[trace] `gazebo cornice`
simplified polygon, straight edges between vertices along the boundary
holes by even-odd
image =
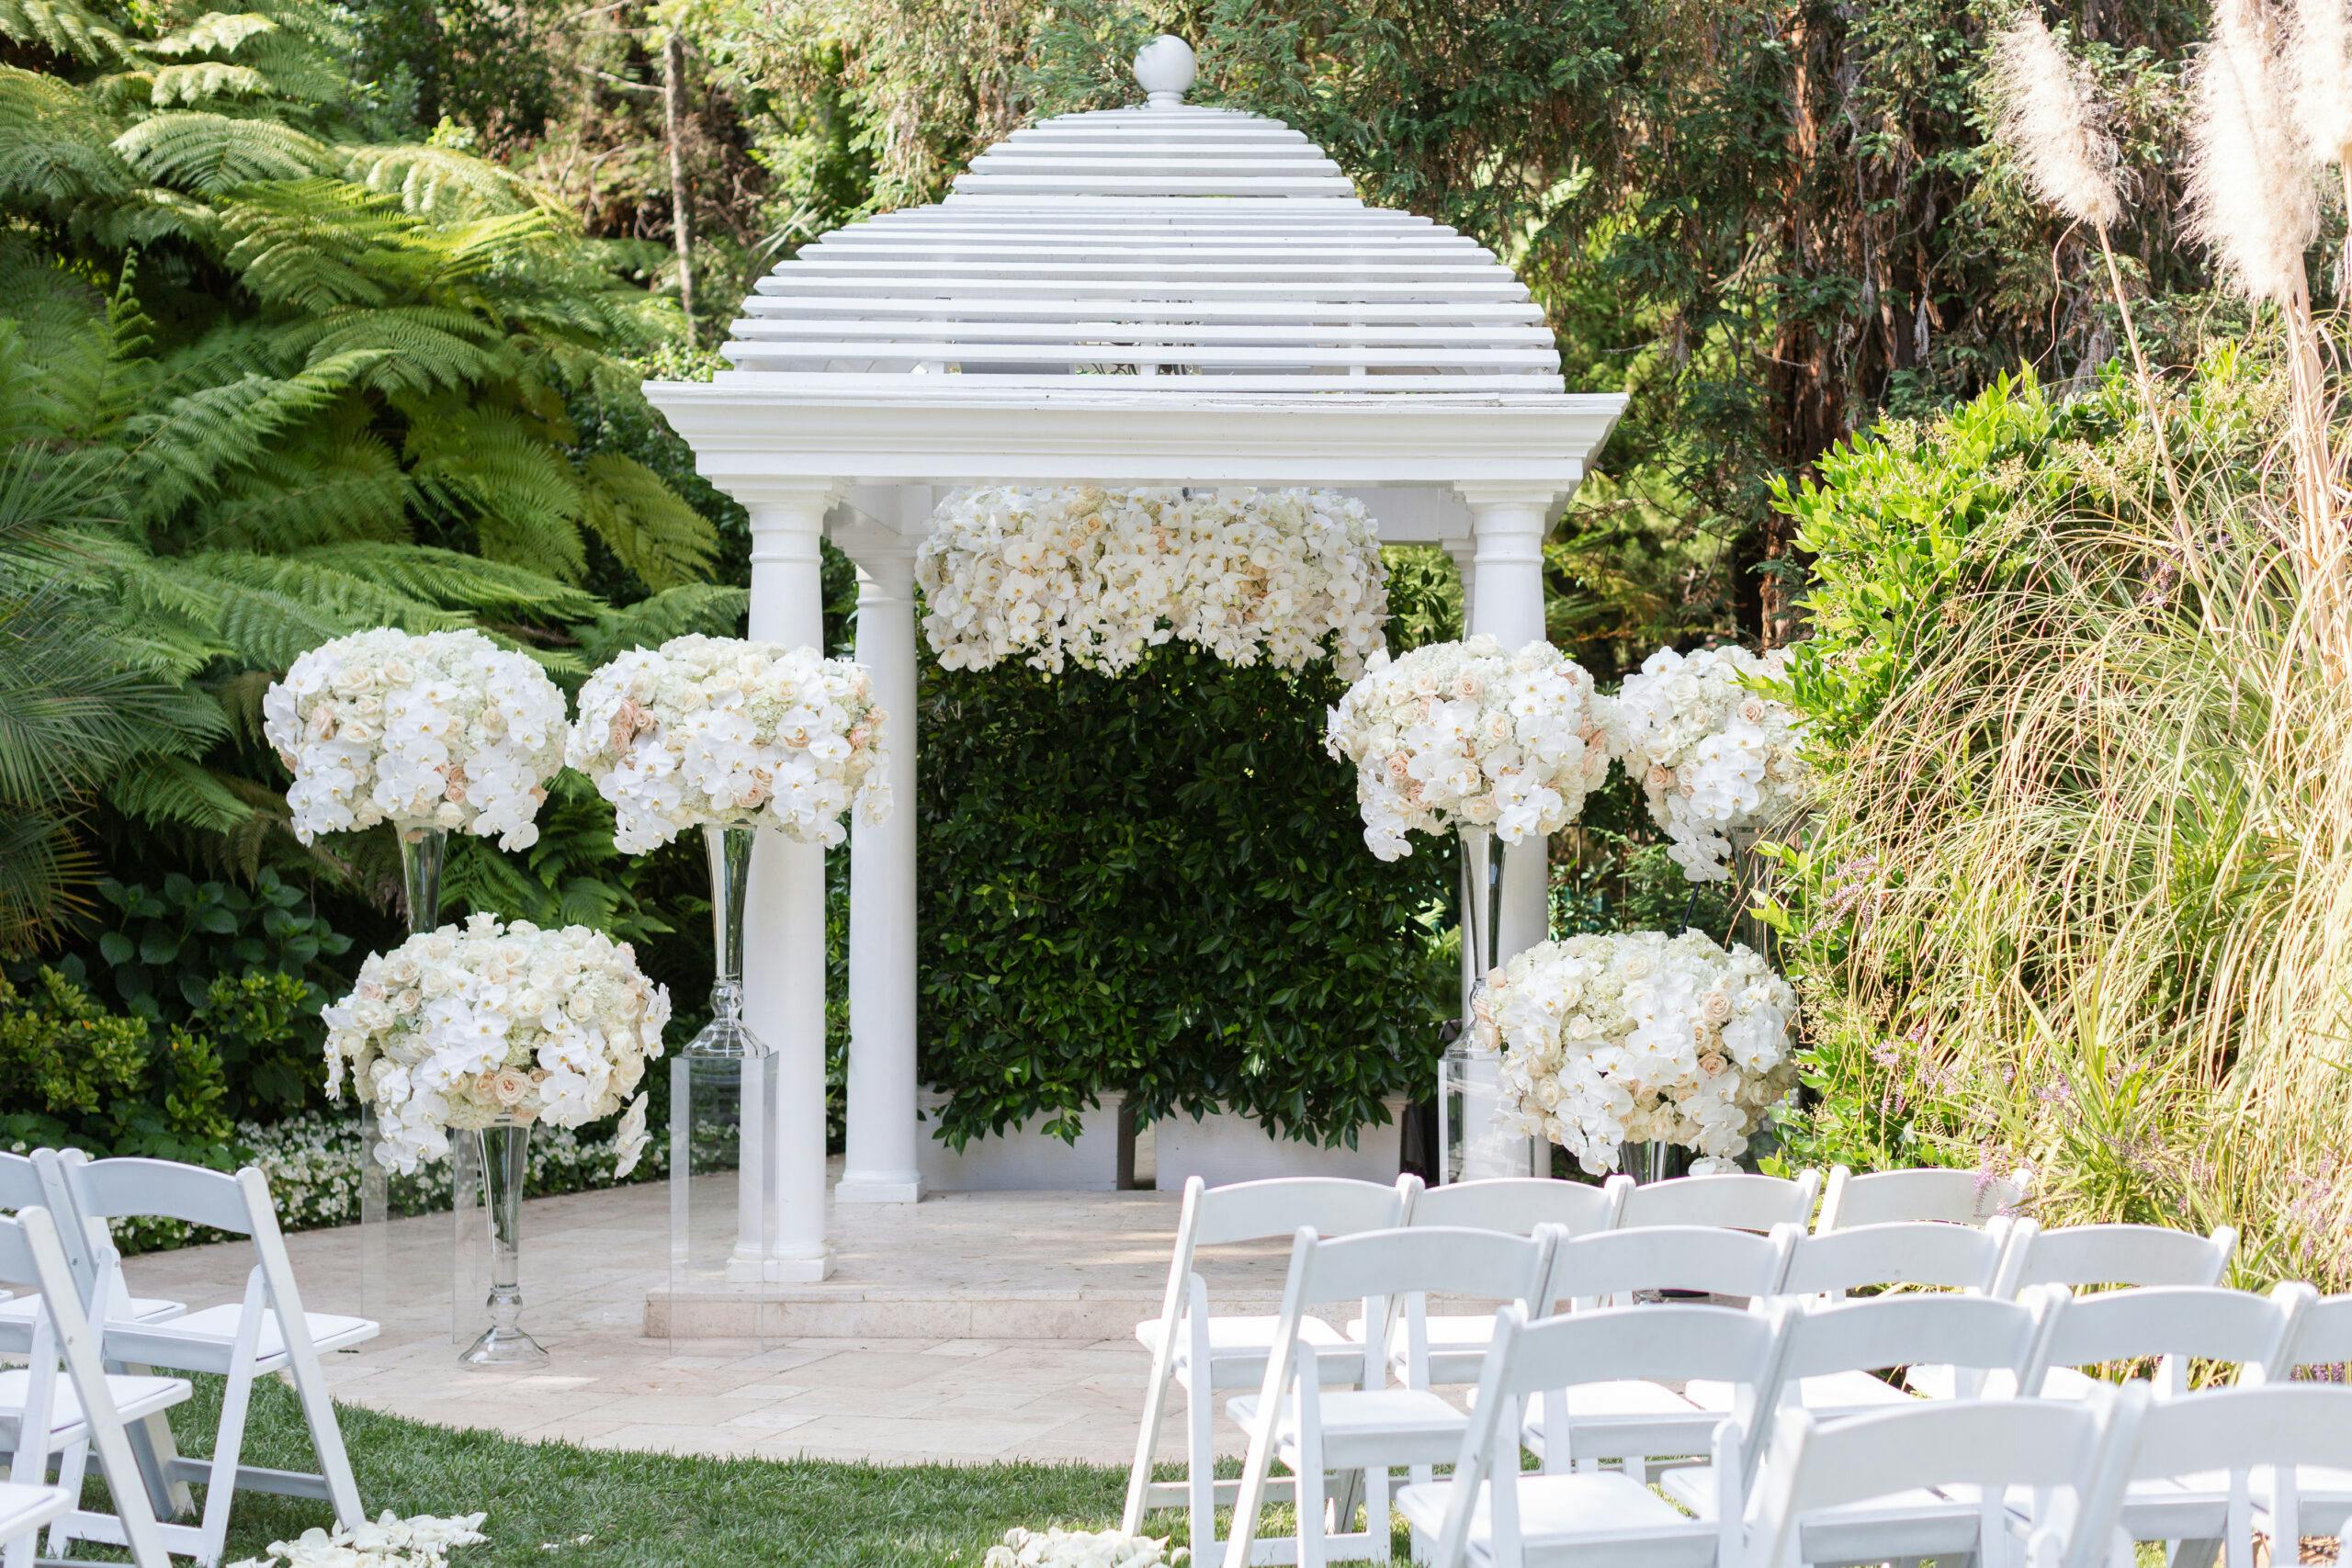
[[[985,394],[808,392],[787,377],[736,373],[712,383],[649,382],[646,394],[695,449],[700,472],[722,489],[792,478],[935,484],[1088,482],[1153,484],[1521,485],[1573,490],[1626,406],[1622,394],[1227,394],[992,391]]]

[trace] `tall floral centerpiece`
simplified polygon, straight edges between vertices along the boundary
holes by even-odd
[[[632,1170],[646,1145],[644,1094],[637,1092],[649,1058],[660,1056],[671,1004],[666,990],[641,974],[630,947],[582,926],[551,930],[476,915],[463,924],[413,935],[397,949],[367,959],[352,993],[325,1010],[330,1093],[339,1094],[347,1077],[356,1097],[374,1110],[380,1133],[379,1157],[404,1173],[449,1155],[451,1131],[478,1141],[487,1185],[492,1235],[491,1325],[460,1357],[471,1364],[515,1364],[544,1360],[547,1352],[519,1323],[520,1208],[530,1129],[539,1122],[573,1129],[621,1111],[617,1179]]]
[[[1792,710],[1753,688],[1785,677],[1786,649],[1758,655],[1735,645],[1684,655],[1668,649],[1657,651],[1623,684],[1611,709],[1612,740],[1618,754],[1644,791],[1653,820],[1668,835],[1670,855],[1691,883],[1729,880],[1738,850],[1758,832],[1789,818],[1802,803],[1808,784],[1800,753],[1802,726]]]
[[[1632,1163],[1645,1179],[1663,1173],[1662,1151],[1676,1145],[1694,1152],[1694,1174],[1732,1170],[1758,1124],[1796,1081],[1789,1035],[1798,1008],[1792,988],[1747,946],[1721,947],[1702,932],[1582,935],[1538,945],[1510,958],[1499,981],[1477,998],[1474,1028],[1487,1048],[1501,1050],[1500,1107],[1510,1127],[1563,1146],[1589,1172],[1600,1175]]]
[[[287,795],[295,833],[306,844],[322,833],[365,829],[389,821],[397,833],[409,930],[419,934],[437,926],[448,837],[452,831],[495,839],[503,849],[526,849],[537,840],[536,816],[560,762],[567,721],[563,694],[534,660],[471,629],[413,634],[388,626],[338,638],[301,655],[263,697],[264,735],[293,776]],[[390,1291],[383,1133],[371,1103],[363,1097],[361,1192],[363,1296],[370,1314],[381,1316]]]
[[[741,987],[744,902],[756,830],[769,828],[793,840],[833,846],[845,837],[842,818],[853,808],[877,821],[890,809],[884,746],[885,713],[875,705],[865,668],[803,648],[692,635],[620,655],[585,682],[565,755],[616,808],[616,846],[627,852],[649,852],[692,827],[703,829],[708,859],[717,959],[709,1022],[672,1062],[671,1186],[673,1292],[721,1279],[737,1284],[771,1280],[775,1197],[769,1162],[757,1157],[763,1107],[774,1103],[779,1064],[775,1051],[745,1024]],[[723,1237],[695,1222],[695,1179],[722,1169],[735,1172],[734,1224]]]
[[[1365,842],[1384,861],[1412,853],[1411,834],[1453,831],[1461,840],[1464,1023],[1472,1018],[1475,995],[1495,972],[1503,855],[1510,844],[1546,837],[1577,818],[1588,795],[1603,783],[1611,761],[1602,708],[1589,673],[1547,643],[1534,642],[1509,654],[1492,636],[1419,648],[1394,660],[1378,651],[1328,717],[1326,745],[1332,756],[1355,763]],[[1476,1032],[1465,1029],[1449,1055],[1441,1091],[1451,1133],[1459,1128],[1464,1151],[1448,1177],[1524,1170],[1507,1147],[1484,1148],[1492,1118],[1484,1111],[1493,1062],[1476,1060]]]

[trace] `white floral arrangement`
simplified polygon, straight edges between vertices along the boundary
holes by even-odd
[[[1041,671],[1060,671],[1068,660],[1112,674],[1128,669],[1152,647],[1182,640],[1233,664],[1299,669],[1320,656],[1327,639],[1340,677],[1351,680],[1381,642],[1387,611],[1385,575],[1374,523],[1360,502],[1324,490],[1244,491],[1192,496],[1180,490],[1067,487],[1035,490],[980,488],[956,492],[939,510],[917,558],[927,638],[944,669],[987,669],[1015,656]]]
[[[1577,818],[1588,794],[1603,783],[1611,761],[1602,705],[1589,673],[1547,643],[1532,642],[1508,655],[1492,636],[1429,645],[1392,660],[1381,650],[1329,716],[1325,745],[1332,756],[1355,763],[1366,844],[1384,861],[1411,854],[1408,832],[1442,832],[1465,826],[1491,828],[1506,843],[1546,836]]]
[[[413,935],[398,948],[368,957],[351,994],[324,1010],[329,1094],[338,1096],[347,1071],[356,1097],[377,1111],[379,1160],[403,1174],[447,1156],[448,1129],[478,1129],[506,1119],[573,1129],[618,1111],[643,1078],[647,1059],[660,1056],[671,1006],[666,989],[643,976],[629,946],[582,926],[550,930],[478,914],[462,925]],[[644,1094],[638,1094],[622,1117],[616,1146],[616,1180],[632,1170],[647,1146]]]
[[[1669,649],[1656,652],[1625,682],[1611,709],[1613,745],[1630,773],[1644,788],[1653,819],[1669,836],[1669,854],[1691,882],[1729,880],[1734,835],[1760,830],[1788,818],[1806,796],[1807,775],[1800,755],[1802,722],[1787,705],[1751,690],[1754,683],[1784,679],[1788,656],[1783,649],[1761,656],[1732,645],[1683,655]]]
[[[1498,1114],[1508,1131],[1547,1138],[1566,1149],[1591,1174],[1614,1170],[1623,1144],[1661,1141],[1695,1150],[1694,1174],[1728,1171],[1769,1111],[1796,1082],[1790,1037],[1798,1002],[1791,986],[1744,944],[1724,948],[1701,932],[1581,935],[1540,944],[1513,956],[1473,1002],[1475,1040],[1481,1050],[1500,1050]]]
[[[502,849],[526,849],[538,838],[535,819],[548,781],[561,765],[567,719],[562,694],[536,662],[471,629],[417,634],[382,627],[331,641],[300,656],[263,697],[264,735],[294,776],[287,795],[296,835],[306,844],[321,833],[368,828],[387,820],[404,830],[438,829],[497,838]]]
[[[1189,1560],[1189,1551],[1179,1547],[1171,1552],[1167,1539],[1130,1534],[1117,1529],[1090,1532],[1055,1528],[1042,1532],[1015,1528],[1008,1531],[1000,1544],[989,1547],[980,1568],[1176,1568]]]
[[[386,1509],[377,1520],[331,1531],[314,1527],[294,1540],[270,1542],[263,1557],[244,1559],[230,1568],[446,1568],[449,1551],[456,1547],[481,1543],[489,1539],[480,1529],[487,1516],[481,1513],[447,1517],[417,1516],[403,1519]]]
[[[798,840],[836,844],[845,836],[840,819],[854,804],[869,820],[880,820],[890,809],[884,744],[885,713],[874,705],[870,676],[863,666],[807,649],[739,639],[690,636],[622,654],[593,674],[583,686],[564,759],[591,778],[616,812],[616,847],[631,854],[652,850],[693,826],[769,826]]]

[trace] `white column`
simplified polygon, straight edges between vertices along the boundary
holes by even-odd
[[[1468,607],[1470,633],[1495,636],[1508,651],[1545,637],[1543,541],[1559,491],[1550,488],[1493,488],[1467,485],[1457,487],[1473,514],[1475,592]],[[1548,918],[1544,845],[1535,840],[1510,845],[1506,855],[1498,951],[1504,960],[1546,939]]]
[[[825,1060],[825,850],[764,829],[758,835],[746,901],[746,1015],[751,1027],[779,1055],[777,1099],[766,1120],[763,1154],[773,1171],[775,1200],[773,1245],[782,1281],[815,1282],[831,1275],[833,1258],[826,1237]],[[750,513],[752,565],[749,629],[752,639],[822,648],[821,541],[826,513],[844,487],[817,480],[764,483],[737,491]]]
[[[872,674],[876,702],[885,710],[892,811],[880,824],[857,819],[852,828],[849,977],[851,1041],[848,1066],[846,1156],[836,1201],[911,1203],[922,1197],[917,1140],[916,762],[917,629],[914,610],[914,538],[860,541],[855,654]]]

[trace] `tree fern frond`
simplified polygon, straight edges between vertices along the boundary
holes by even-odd
[[[243,466],[262,446],[299,421],[323,409],[377,361],[378,355],[354,351],[319,361],[288,378],[245,376],[233,382],[186,394],[127,422],[126,487],[142,516],[162,520],[191,498],[216,492],[225,474]]]
[[[339,180],[318,177],[274,182],[248,188],[220,204],[220,224],[228,247],[222,260],[254,295],[268,302],[316,312],[339,306],[384,304],[413,264],[403,253],[416,225],[391,198],[378,197]]]
[[[191,828],[212,833],[227,832],[251,817],[253,808],[220,776],[199,763],[183,757],[160,756],[140,759],[117,776],[105,791],[107,802],[123,814],[156,828]]]
[[[582,657],[593,665],[601,665],[618,654],[639,647],[655,647],[673,637],[696,633],[712,636],[740,636],[750,597],[745,590],[711,584],[695,584],[673,588],[624,608],[605,611],[579,633]]]
[[[209,547],[262,549],[283,553],[315,545],[360,540],[384,541],[396,556],[407,550],[407,481],[390,447],[366,430],[322,434],[286,450],[261,453],[249,467],[227,479],[220,494],[198,509],[187,533]]]
[[[418,633],[464,626],[467,618],[412,597],[391,587],[313,561],[240,552],[208,551],[173,559],[181,572],[199,576],[222,590],[232,615],[220,624],[230,641],[253,655],[256,663],[281,667],[316,643],[369,626],[390,626]],[[225,596],[235,592],[266,596],[250,606],[256,611],[298,605],[304,614],[290,622],[268,618],[240,620],[235,615],[236,603]],[[289,632],[324,630],[325,634],[289,647]]]
[[[558,198],[543,187],[497,163],[453,149],[427,143],[393,143],[339,147],[344,177],[379,194],[398,195],[404,211],[421,216],[446,217],[514,212],[553,206]]]
[[[135,186],[133,176],[109,145],[113,128],[92,111],[78,91],[56,78],[0,64],[0,203],[43,210],[62,209],[83,203],[128,199]],[[0,0],[1,21],[12,0]]]
[[[165,35],[144,42],[141,47],[144,53],[173,58],[199,53],[233,53],[251,39],[277,31],[277,24],[268,17],[254,12],[232,13],[212,12],[202,15],[186,26]]]
[[[601,608],[594,597],[530,569],[435,547],[411,545],[337,544],[303,550],[295,558],[320,563],[389,586],[414,599],[448,609],[506,619],[525,618],[549,623],[586,620]]]
[[[257,181],[295,179],[323,173],[330,159],[324,145],[290,126],[267,118],[240,118],[199,110],[158,114],[137,123],[114,140],[113,150],[132,168],[147,179],[209,197]]]
[[[449,307],[420,304],[336,309],[284,332],[284,342],[316,358],[353,350],[380,351],[384,356],[364,378],[362,383],[390,393],[425,392],[491,379],[512,370],[504,339],[477,314]]]
[[[710,522],[684,501],[652,470],[627,456],[608,452],[593,455],[582,466],[586,483],[582,521],[612,549],[616,557],[650,588],[659,591],[705,578],[718,546],[718,533]]]
[[[267,76],[253,66],[219,61],[201,61],[186,63],[161,65],[148,71],[125,73],[126,84],[145,84],[150,103],[160,107],[179,104],[195,104],[220,97],[249,97],[271,91],[272,84]]]
[[[567,581],[577,581],[586,567],[584,548],[576,524],[582,503],[580,482],[570,462],[512,412],[478,409],[458,420],[422,419],[411,428],[412,478],[421,492],[449,513],[473,522],[484,554],[491,558],[537,567]]]
[[[125,62],[136,58],[136,46],[112,21],[70,0],[0,0],[0,35],[43,48],[57,55],[86,62]]]

